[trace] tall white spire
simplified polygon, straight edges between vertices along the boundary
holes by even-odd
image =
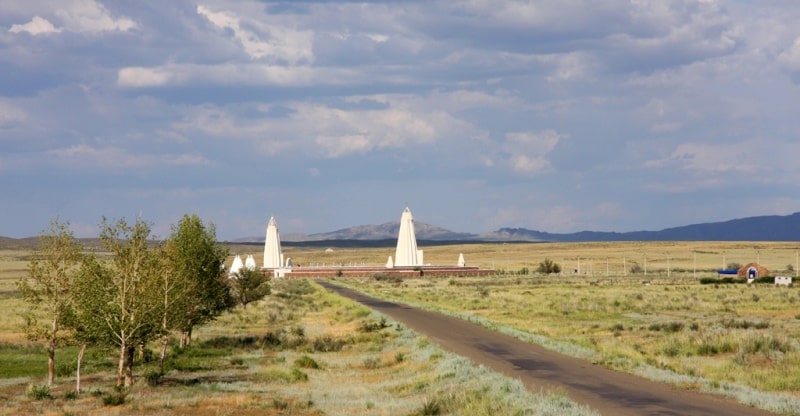
[[[280,268],[283,266],[282,261],[282,255],[278,228],[274,217],[270,217],[266,231],[265,244],[263,260],[263,268]]]
[[[401,216],[396,252],[394,260],[394,266],[417,266],[422,265],[422,253],[417,248],[413,219],[410,209],[406,207]]]

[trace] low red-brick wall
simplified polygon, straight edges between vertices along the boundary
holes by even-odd
[[[344,266],[342,267],[295,267],[286,273],[286,278],[303,278],[370,277],[379,274],[390,277],[413,278],[428,276],[451,276],[458,277],[481,276],[488,276],[494,274],[494,270],[482,269],[475,267],[437,266],[405,267],[386,268],[384,267],[362,267]],[[262,269],[263,273],[272,275],[272,269]]]

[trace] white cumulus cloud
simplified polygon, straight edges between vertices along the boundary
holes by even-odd
[[[49,21],[39,16],[34,16],[31,21],[25,24],[15,24],[10,27],[9,32],[16,33],[26,32],[32,35],[37,35],[51,33],[57,33],[61,31],[61,29],[57,28]]]
[[[196,11],[217,27],[223,29],[231,31],[234,39],[239,42],[247,55],[254,59],[266,59],[272,61],[284,61],[291,65],[295,65],[299,63],[310,63],[313,59],[313,32],[306,30],[297,30],[277,25],[260,26],[255,22],[242,22],[242,19],[229,12],[215,12],[204,6],[198,5]]]

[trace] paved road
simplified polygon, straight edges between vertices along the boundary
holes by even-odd
[[[531,390],[559,388],[564,391],[575,401],[589,406],[605,415],[715,415],[733,415],[752,416],[773,414],[762,410],[742,405],[728,398],[679,389],[632,375],[614,371],[585,361],[553,352],[535,344],[531,344],[460,319],[433,312],[412,308],[406,305],[380,300],[350,289],[340,287],[325,281],[318,281],[322,286],[343,296],[353,299],[402,323],[425,336],[447,350],[469,358],[475,362],[523,382]]]

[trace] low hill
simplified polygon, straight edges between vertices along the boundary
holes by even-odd
[[[608,232],[585,231],[573,233],[557,234],[531,230],[523,228],[503,228],[494,232],[481,235],[482,239],[490,241],[543,241],[566,242],[615,241],[796,241],[800,240],[800,212],[785,216],[757,216],[712,223],[704,223],[664,229],[658,231]]]
[[[417,239],[433,245],[450,243],[527,241],[534,242],[585,242],[608,241],[800,241],[800,212],[784,216],[775,215],[750,217],[710,223],[702,223],[653,231],[616,232],[584,231],[572,233],[551,233],[523,228],[502,228],[495,231],[478,235],[469,233],[456,232],[421,222],[414,221]],[[360,225],[330,232],[307,235],[301,234],[286,234],[281,236],[281,241],[290,244],[310,244],[325,245],[325,242],[338,241],[349,246],[365,245],[389,246],[395,244],[400,225],[399,221],[376,225]],[[21,239],[0,237],[0,248],[34,248],[38,239],[34,237]],[[235,239],[229,242],[243,244],[264,242],[264,236]],[[96,239],[85,239],[85,244],[96,246],[98,243]]]

